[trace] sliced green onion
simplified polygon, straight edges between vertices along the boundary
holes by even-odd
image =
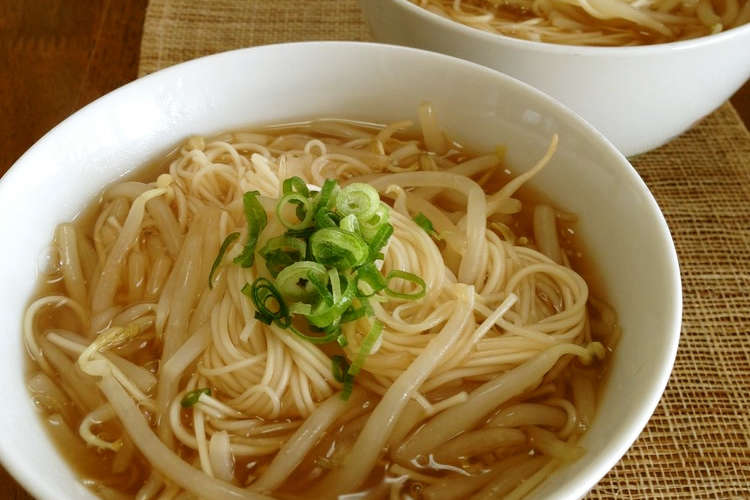
[[[310,197],[310,192],[304,180],[297,176],[293,176],[284,180],[282,184],[282,193],[285,195],[295,193],[300,194],[306,197]]]
[[[307,318],[311,325],[320,328],[325,328],[336,327],[340,324],[343,313],[351,307],[352,297],[344,296],[340,302],[332,305],[322,302],[315,307]]]
[[[335,380],[342,383],[346,381],[347,375],[348,377],[349,364],[345,357],[340,355],[335,355],[331,358],[332,364],[332,372]]]
[[[369,257],[370,261],[378,260],[382,254],[380,252],[387,243],[394,231],[393,227],[390,223],[386,223],[382,224],[370,240],[369,249]]]
[[[363,317],[372,315],[367,312],[369,311],[367,307],[362,306],[357,308],[351,307],[342,315],[340,322],[341,324],[357,320]]]
[[[311,205],[309,204],[305,204],[298,201],[294,200],[290,202],[296,205],[295,212],[297,219],[301,221],[304,221],[307,215]],[[292,230],[296,230],[300,231],[314,226],[311,224],[305,228],[299,229],[290,229]]]
[[[302,339],[314,344],[323,344],[331,342],[335,340],[340,333],[338,329],[333,330],[325,332],[325,334],[321,336],[314,336],[305,334],[301,332],[293,326],[289,326],[289,329],[296,335]]]
[[[382,290],[387,287],[387,282],[375,265],[371,262],[362,266],[357,270],[356,283],[358,295],[362,297],[369,297]]]
[[[321,302],[315,306],[307,317],[310,324],[318,328],[323,328],[338,325],[340,321],[340,317],[342,313],[341,308],[335,304],[329,304],[325,302]],[[348,308],[348,303],[345,307]]]
[[[321,278],[319,274],[315,273],[308,273],[307,276],[308,282],[314,287],[318,294],[319,300],[328,305],[333,305],[333,300],[331,292],[327,289],[327,272],[325,277]]]
[[[415,292],[409,293],[404,293],[395,291],[389,286],[385,289],[385,293],[391,297],[409,300],[416,300],[425,296],[426,290],[426,284],[424,280],[415,274],[409,272],[397,270],[394,270],[389,272],[386,279],[389,284],[392,279],[401,279],[408,281],[417,285],[419,289]]]
[[[213,287],[213,277],[218,267],[222,261],[226,252],[227,248],[240,236],[240,232],[233,232],[228,235],[224,240],[221,245],[217,255],[214,261],[210,270],[208,280],[209,288],[212,289]]]
[[[313,225],[314,212],[313,211],[312,201],[304,195],[297,193],[290,193],[281,198],[276,207],[276,214],[280,222],[287,228],[293,230],[301,230],[309,227]],[[284,214],[284,207],[288,204],[292,204],[296,205],[295,212],[295,216],[299,219],[298,222],[291,221]]]
[[[310,315],[312,311],[312,307],[310,304],[299,302],[290,305],[289,310],[290,314]]]
[[[367,184],[352,184],[341,189],[333,178],[326,180],[318,193],[312,193],[301,178],[293,177],[283,181],[281,198],[276,206],[276,215],[287,230],[282,236],[270,238],[259,252],[265,260],[267,269],[275,279],[259,278],[243,287],[242,293],[250,297],[255,308],[255,317],[260,321],[287,329],[304,340],[317,344],[335,341],[342,347],[347,346],[347,338],[341,331],[340,324],[375,315],[369,300],[388,301],[386,295],[412,301],[425,295],[426,282],[414,274],[401,271],[393,271],[385,278],[375,265],[375,261],[384,258],[383,249],[395,230],[389,222],[390,207],[381,201],[377,191]],[[337,361],[338,376],[344,385],[342,394],[346,399],[352,390],[354,377],[361,369],[381,334],[384,325],[376,319],[366,337],[352,366],[342,364],[344,357]],[[248,243],[241,256],[243,265],[251,265],[259,234],[267,223],[265,212],[259,202],[257,191],[243,197],[248,225]],[[406,280],[418,286],[416,292],[401,294],[388,285],[394,279]],[[226,239],[210,274],[211,281],[228,247],[238,236]],[[310,329],[298,330],[297,316],[306,318]]]
[[[336,198],[336,210],[344,216],[351,214],[355,215],[358,219],[363,220],[368,219],[374,215],[380,203],[380,198],[377,190],[368,184],[362,183],[353,183],[343,188]]]
[[[241,289],[242,293],[251,298],[256,310],[255,318],[269,325],[274,321],[279,326],[283,328],[287,328],[291,322],[288,308],[280,293],[271,281],[265,278],[259,278],[254,281],[252,285],[247,284]]]
[[[347,232],[337,228],[324,228],[313,233],[309,240],[313,258],[322,264],[343,270],[358,266],[366,262],[369,253],[369,249],[365,241],[356,234]]]
[[[267,224],[267,216],[265,211],[258,198],[260,194],[257,190],[250,192],[246,192],[243,196],[243,205],[248,231],[247,240],[242,253],[234,259],[234,263],[239,264],[244,268],[252,266],[254,262],[255,250],[260,233]]]
[[[320,210],[316,212],[314,219],[315,225],[319,228],[337,227],[340,220],[337,214],[333,212],[325,210]]]
[[[195,405],[199,400],[201,395],[205,394],[209,396],[212,394],[211,389],[206,387],[207,388],[202,388],[196,389],[187,393],[183,398],[180,403],[183,408],[189,408]]]
[[[277,276],[281,270],[294,263],[305,259],[307,248],[306,241],[300,238],[285,235],[269,239],[259,253],[266,261],[266,266],[273,277]]]
[[[341,395],[342,399],[347,400],[351,394],[353,387],[353,383],[354,377],[348,373],[350,367],[348,362],[344,356],[338,355],[332,356],[332,372],[334,379],[343,384],[342,392]]]
[[[304,239],[283,235],[278,237],[270,238],[259,252],[264,258],[266,254],[279,250],[288,253],[293,252],[297,255],[303,256],[306,251],[306,244]]]
[[[430,236],[436,239],[441,239],[434,227],[431,221],[420,211],[413,219],[415,223],[419,226]]]
[[[287,230],[283,235],[285,236],[299,238],[305,240],[309,239],[309,236],[317,230],[314,224],[313,226],[304,229],[298,230]]]
[[[365,315],[369,317],[374,316],[374,311],[370,303],[370,299],[362,297],[358,297],[357,299],[361,305],[361,309],[363,309]]]
[[[327,302],[322,301],[314,307],[312,312],[308,317],[308,321],[314,326],[321,328],[330,328],[337,327],[340,322],[343,315],[350,307],[355,296],[355,288],[353,280],[349,280],[344,276],[338,276],[343,281],[341,294],[338,301]]]
[[[341,335],[341,330],[339,325],[338,324],[334,324],[326,327],[322,329],[326,334],[333,334],[337,337]]]
[[[341,219],[339,223],[339,227],[343,230],[353,233],[358,233],[359,231],[360,225],[357,218],[353,214],[349,214]]]
[[[383,323],[375,319],[369,332],[365,337],[354,361],[347,372],[350,375],[356,376],[360,371],[363,366],[366,359],[370,354],[376,342],[380,336],[383,328]]]
[[[351,395],[351,394],[353,390],[353,379],[347,379],[349,380],[345,381],[342,388],[341,397],[344,401],[347,401]]]
[[[306,198],[310,198],[310,192],[304,180],[295,176],[284,180],[282,186],[282,196],[290,194],[298,194]],[[310,206],[307,206],[295,198],[289,202],[296,205],[296,214],[299,220],[303,220],[305,218],[306,210],[309,210]]]
[[[339,273],[334,269],[328,270],[329,281],[331,288],[332,296],[334,304],[340,302],[341,298],[341,286],[339,277]]]
[[[374,215],[367,219],[360,219],[360,231],[362,235],[368,242],[371,241],[376,234],[380,227],[388,222],[390,215],[390,207],[381,201],[376,210]]]
[[[281,294],[285,300],[292,302],[298,302],[311,303],[319,296],[319,292],[316,286],[310,282],[309,276],[312,275],[323,282],[324,287],[328,279],[328,273],[325,266],[316,262],[308,261],[302,261],[291,264],[280,271],[276,278],[276,283]]]
[[[318,195],[316,202],[316,211],[328,211],[333,208],[340,189],[336,180],[334,179],[326,179]]]

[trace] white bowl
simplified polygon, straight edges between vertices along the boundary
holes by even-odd
[[[750,24],[707,37],[673,43],[630,47],[586,47],[534,42],[490,33],[455,22],[420,7],[407,0],[359,0],[376,41],[425,49],[460,57],[496,69],[530,84],[556,98],[581,115],[607,137],[627,156],[638,154],[662,145],[686,130],[729,98],[750,76]]]
[[[51,239],[56,224],[74,218],[108,183],[162,155],[191,134],[211,134],[228,129],[321,116],[354,118],[380,122],[413,117],[422,100],[432,101],[442,123],[451,135],[479,149],[491,149],[499,142],[507,144],[509,164],[522,172],[544,152],[554,131],[560,135],[560,148],[548,168],[532,182],[560,205],[580,214],[582,237],[601,270],[610,300],[619,313],[624,336],[614,355],[611,375],[597,419],[583,441],[587,451],[583,458],[556,471],[532,496],[572,499],[582,496],[620,459],[645,426],[658,401],[669,376],[677,348],[681,313],[681,293],[677,260],[670,233],[653,197],[629,162],[595,130],[557,102],[530,87],[485,67],[439,54],[400,47],[358,43],[322,42],[259,47],[219,54],[173,67],[131,83],[91,104],[61,123],[24,154],[0,181],[0,234],[5,234],[0,262],[0,323],[6,325],[0,346],[0,379],[4,380],[3,410],[0,414],[0,458],[7,469],[33,494],[41,499],[94,498],[77,480],[49,441],[24,385],[24,359],[20,328],[22,313],[36,285],[38,258]]]

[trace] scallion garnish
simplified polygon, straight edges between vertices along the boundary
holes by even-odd
[[[421,277],[405,271],[392,270],[385,277],[374,263],[384,258],[384,250],[395,229],[389,222],[391,208],[381,201],[378,193],[370,184],[354,183],[341,188],[335,180],[327,179],[319,192],[310,191],[303,179],[293,176],[282,183],[282,192],[275,211],[279,221],[286,229],[283,234],[269,238],[259,252],[272,279],[260,277],[242,287],[242,292],[252,300],[257,320],[288,330],[310,343],[321,344],[336,341],[341,348],[347,347],[347,339],[341,328],[342,324],[370,317],[372,324],[350,367],[344,356],[334,356],[332,360],[334,377],[343,384],[342,396],[346,399],[351,392],[354,380],[382,334],[383,324],[375,319],[370,300],[386,301],[390,297],[405,300],[417,300],[426,294],[426,283]],[[234,260],[245,267],[251,267],[260,233],[267,224],[266,213],[259,201],[257,192],[245,193],[243,200],[248,229],[248,238],[242,254]],[[229,245],[240,236],[234,233],[224,241],[209,277],[211,281]],[[418,225],[436,237],[430,222],[421,212],[414,218]],[[394,280],[403,280],[413,285],[408,293],[390,283]]]
[[[342,230],[353,233],[360,233],[360,226],[357,217],[352,214],[349,214],[341,219],[339,222],[339,226]]]
[[[345,357],[340,355],[335,355],[331,358],[332,364],[332,372],[334,379],[338,381],[343,383],[347,377],[349,368],[349,364]]]
[[[326,344],[331,342],[337,339],[340,334],[339,330],[324,331],[323,335],[317,336],[304,334],[294,327],[292,326],[288,328],[294,333],[294,334],[303,339],[314,344]]]
[[[327,179],[324,183],[318,196],[317,199],[316,211],[328,211],[333,208],[337,193],[339,189],[338,184],[335,179]]]
[[[386,224],[389,218],[390,211],[390,207],[384,203],[381,202],[375,211],[374,215],[369,218],[360,221],[360,230],[363,236],[368,242],[372,240],[375,235],[382,225]]]
[[[307,198],[310,194],[309,190],[304,180],[296,176],[285,179],[282,184],[282,191],[284,195],[295,193],[300,194]]]
[[[312,310],[312,305],[301,302],[297,302],[289,305],[289,313],[293,315],[296,314],[304,315],[306,316],[311,314]]]
[[[416,300],[425,296],[426,290],[426,284],[424,280],[415,274],[398,270],[391,270],[386,278],[389,285],[391,280],[396,279],[401,279],[416,284],[418,288],[417,292],[406,293],[394,291],[390,286],[390,285],[385,288],[385,293],[390,296],[396,298],[410,300]]]
[[[344,382],[342,390],[341,397],[341,398],[346,401],[350,397],[353,390],[353,383],[354,377],[350,377]]]
[[[317,262],[341,270],[355,268],[365,263],[369,254],[369,246],[359,235],[336,228],[326,227],[317,231],[311,235],[309,242],[313,256]]]
[[[364,364],[365,360],[371,353],[375,344],[380,336],[383,328],[383,323],[376,319],[373,323],[369,332],[365,337],[361,345],[358,353],[354,361],[350,367],[347,373],[352,376],[356,376],[359,372]]]
[[[434,238],[439,240],[440,238],[431,221],[420,211],[413,219],[415,223],[419,226],[429,235]]]
[[[343,384],[342,393],[342,398],[346,400],[350,395],[352,391],[354,377],[348,373],[350,367],[345,357],[340,355],[336,355],[331,358],[332,362],[332,372],[335,380]]]
[[[299,237],[283,235],[268,240],[264,246],[259,252],[261,256],[265,259],[267,268],[274,278],[285,268],[297,262],[305,259],[307,248],[307,244],[305,240]]]
[[[267,216],[265,210],[258,200],[259,194],[258,190],[250,192],[246,192],[243,197],[243,205],[248,231],[247,240],[242,253],[234,259],[235,263],[240,265],[244,268],[252,266],[254,262],[255,250],[260,233],[267,224]]]
[[[311,285],[317,290],[318,294],[318,302],[321,303],[321,302],[329,305],[333,305],[333,297],[331,291],[327,287],[327,281],[322,280],[319,276],[313,273],[308,273],[307,278]],[[328,276],[326,273],[326,279]]]
[[[333,293],[326,294],[326,300],[322,300],[313,310],[307,318],[311,325],[321,328],[336,326],[340,323],[342,316],[350,307],[355,296],[355,287],[353,280],[349,280],[344,277],[339,275],[341,289],[338,297],[334,299]]]
[[[181,401],[181,406],[185,408],[189,408],[195,405],[199,400],[201,395],[205,394],[209,396],[211,395],[211,388],[200,388],[189,392],[185,394],[185,395]]]
[[[315,224],[317,228],[338,227],[340,219],[336,214],[330,211],[326,210],[318,210],[314,217]]]
[[[352,306],[342,315],[340,323],[341,324],[357,320],[366,316],[373,316],[374,312],[366,297],[356,297],[356,302],[359,302],[359,307]]]
[[[370,260],[372,261],[379,260],[382,254],[380,252],[382,248],[386,245],[394,230],[392,225],[386,222],[385,221],[377,230],[371,239],[369,247]]]
[[[290,302],[300,302],[311,304],[319,294],[319,285],[315,285],[309,280],[310,273],[324,286],[327,284],[329,276],[325,266],[316,262],[308,261],[294,262],[280,271],[276,277],[276,283],[280,292],[284,299]]]
[[[357,272],[357,289],[358,295],[365,297],[369,297],[382,290],[387,287],[387,282],[375,265],[371,262],[360,267]]]
[[[276,214],[280,222],[287,228],[294,231],[303,230],[312,226],[314,217],[313,206],[312,200],[300,193],[290,193],[282,197],[278,203],[276,209]],[[285,210],[286,205],[295,205],[295,216],[299,221],[290,220]]]
[[[216,270],[222,261],[227,249],[231,243],[235,241],[240,236],[240,232],[233,232],[228,235],[222,243],[216,258],[215,259],[210,270],[208,280],[209,288],[212,289],[213,287],[213,277]]]
[[[338,271],[332,269],[328,271],[329,278],[329,282],[331,285],[331,290],[333,302],[335,304],[340,302],[342,298],[341,286],[341,282]]]
[[[337,210],[342,216],[353,215],[358,219],[364,221],[374,216],[381,202],[378,192],[372,186],[362,183],[353,183],[343,188],[336,198],[335,206]]]
[[[283,298],[278,290],[272,282],[265,278],[259,278],[254,281],[252,285],[246,284],[242,289],[242,293],[251,298],[256,309],[255,318],[266,324],[270,324],[274,321],[279,327],[286,328],[291,324],[288,308]]]

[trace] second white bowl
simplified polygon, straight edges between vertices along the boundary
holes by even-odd
[[[513,76],[555,97],[581,115],[605,135],[627,156],[643,153],[661,145],[683,132],[723,103],[750,77],[750,24],[711,36],[674,43],[631,47],[584,47],[535,42],[494,34],[460,24],[428,11],[406,0],[359,0],[376,41],[420,48],[448,54],[479,63]]]

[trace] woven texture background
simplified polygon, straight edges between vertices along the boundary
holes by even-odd
[[[682,335],[678,356],[669,385],[650,423],[628,453],[589,495],[588,499],[619,498],[645,499],[750,498],[750,256],[750,135],[730,104],[726,104],[688,132],[660,149],[632,160],[657,199],[672,230],[682,270],[684,305]],[[140,76],[189,59],[229,49],[280,42],[315,40],[367,40],[371,39],[355,0],[150,0],[142,40],[139,72]]]

